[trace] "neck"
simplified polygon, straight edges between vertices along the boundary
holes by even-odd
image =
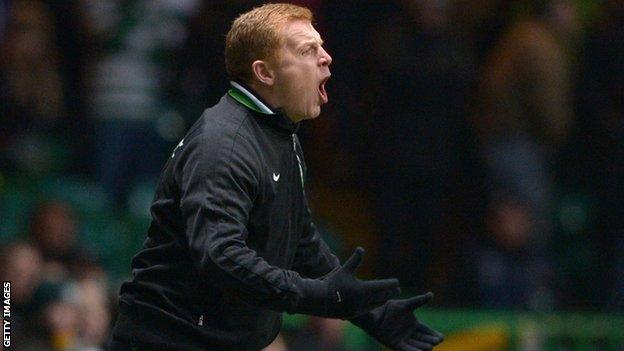
[[[274,89],[265,85],[253,81],[246,84],[253,90],[253,93],[257,95],[269,105],[269,107],[275,111],[280,110],[282,105],[280,100],[278,98],[276,93]],[[300,121],[300,119],[296,119],[284,113],[290,120],[296,123]]]
[[[274,95],[275,95],[271,89],[263,85],[258,84],[254,82],[246,83],[251,88],[253,93],[257,95],[263,100],[269,104],[270,108],[275,109],[279,109],[279,103]]]

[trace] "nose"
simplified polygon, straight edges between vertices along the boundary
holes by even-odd
[[[325,49],[321,47],[321,49],[320,62],[321,66],[329,66],[332,62],[332,58],[329,54]]]

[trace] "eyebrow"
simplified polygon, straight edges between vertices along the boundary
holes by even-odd
[[[319,37],[314,36],[306,33],[295,33],[290,37],[292,38],[296,38],[303,37],[303,42],[297,45],[297,47],[298,47],[312,43],[318,43],[319,45],[323,45],[324,43],[323,39]]]
[[[318,40],[316,37],[306,36],[309,39],[306,39],[302,42],[297,45],[299,47],[307,45],[312,44],[318,43],[321,47],[324,43],[323,39],[318,38]]]

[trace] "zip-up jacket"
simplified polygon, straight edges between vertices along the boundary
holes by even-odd
[[[119,314],[113,333],[115,338],[167,350],[257,350],[267,345],[276,337],[281,325],[281,312],[291,312],[299,299],[297,283],[302,277],[317,278],[341,265],[321,238],[311,219],[304,189],[306,167],[296,132],[298,125],[281,113],[274,113],[245,88],[233,83],[234,87],[214,106],[206,110],[174,150],[163,169],[150,211],[153,219],[142,249],[132,260],[133,279],[121,286]]]

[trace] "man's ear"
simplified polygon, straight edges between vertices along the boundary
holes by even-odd
[[[252,70],[254,78],[260,82],[260,83],[271,87],[274,83],[274,72],[266,61],[257,60],[252,63]]]

